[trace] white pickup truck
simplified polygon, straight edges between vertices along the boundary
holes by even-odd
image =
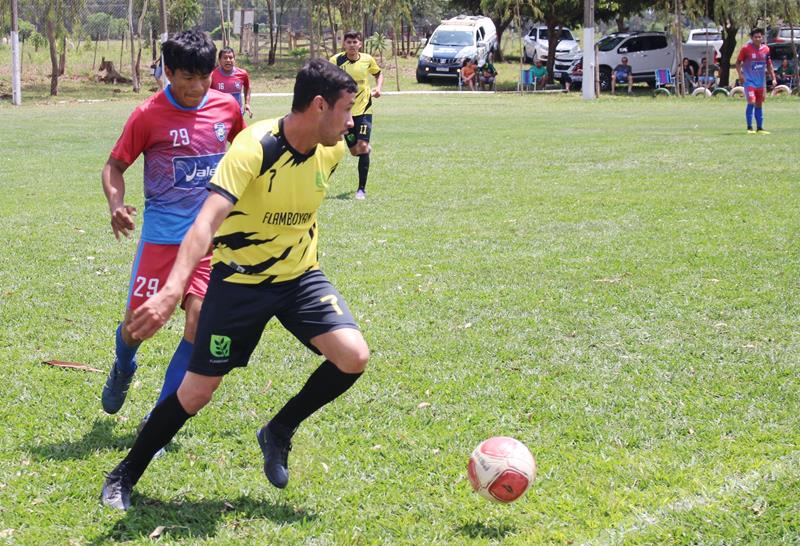
[[[625,32],[611,34],[604,37],[597,43],[599,79],[602,91],[610,89],[612,72],[616,66],[620,64],[623,57],[627,57],[632,70],[634,82],[646,82],[653,85],[655,81],[655,71],[661,69],[668,69],[674,74],[682,59],[676,59],[676,47],[674,41],[664,33],[654,32]],[[682,44],[683,56],[688,58],[696,73],[703,57],[710,56],[709,63],[714,63],[716,49],[712,46],[708,47],[702,44]]]

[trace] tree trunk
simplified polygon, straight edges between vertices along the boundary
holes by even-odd
[[[50,92],[51,96],[58,96],[58,86],[59,68],[58,57],[56,47],[56,37],[54,23],[51,19],[48,19],[46,23],[46,32],[49,45],[49,49],[51,64],[51,87]]]
[[[737,43],[736,37],[738,29],[734,22],[727,18],[725,18],[722,31],[723,37],[723,43],[720,49],[720,87],[729,87],[731,63],[731,58]]]
[[[625,29],[625,19],[624,15],[622,13],[618,14],[618,15],[616,19],[617,29],[618,32],[623,32]]]
[[[134,93],[140,93],[140,84],[138,76],[136,72],[136,67],[137,61],[135,51],[135,31],[133,21],[133,0],[128,0],[128,21],[130,40],[130,57],[132,77],[132,83]]]
[[[504,62],[504,56],[502,52],[502,37],[504,32],[508,27],[513,20],[513,14],[504,20],[502,18],[497,20],[492,19],[495,23],[497,39],[497,45],[494,58],[496,62]]]
[[[546,18],[546,22],[548,33],[548,54],[546,66],[550,83],[553,82],[555,57],[557,46],[561,32],[561,25],[557,23],[557,18],[554,14]]]
[[[62,36],[60,49],[59,56],[59,65],[58,72],[59,76],[63,76],[65,74],[66,60],[66,35]]]

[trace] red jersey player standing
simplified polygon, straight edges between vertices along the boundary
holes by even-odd
[[[239,68],[235,66],[235,55],[232,48],[227,47],[220,50],[219,55],[219,64],[216,69],[212,71],[212,88],[219,91],[233,95],[239,104],[243,115],[246,111],[252,119],[253,114],[250,106],[251,90],[249,76],[246,70]]]
[[[751,41],[743,46],[737,58],[736,69],[740,80],[744,86],[747,101],[746,114],[747,131],[751,134],[769,134],[763,127],[763,111],[762,106],[765,98],[766,84],[765,75],[768,71],[774,87],[777,83],[771,60],[769,47],[763,44],[763,30],[755,28],[750,33]],[[752,122],[753,113],[756,117],[757,131],[753,131]]]
[[[125,203],[125,171],[140,155],[144,155],[144,183],[145,203],[140,240],[133,263],[124,321],[117,328],[115,359],[102,393],[102,406],[107,413],[114,414],[121,408],[137,366],[135,356],[140,342],[130,335],[128,324],[133,311],[159,291],[171,269],[180,244],[206,199],[207,185],[228,145],[245,126],[239,106],[232,97],[210,89],[212,72],[215,65],[216,47],[207,35],[198,31],[186,31],[174,35],[162,45],[165,72],[171,83],[136,108],[129,118],[102,171],[103,188],[110,208],[112,230],[117,239],[133,231],[136,209]],[[191,353],[199,312],[210,274],[210,254],[198,266],[186,288],[182,302],[186,315],[184,335],[168,367],[159,402],[177,390],[184,376]]]

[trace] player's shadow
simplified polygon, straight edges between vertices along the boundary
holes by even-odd
[[[501,539],[517,530],[514,526],[506,524],[488,525],[480,521],[465,524],[455,529],[460,533],[474,539]]]
[[[336,195],[327,195],[326,199],[349,200],[354,198],[355,192],[356,191],[346,191],[340,193]]]
[[[135,541],[147,537],[159,527],[164,527],[160,535],[162,539],[170,542],[174,541],[214,539],[224,519],[228,520],[231,528],[235,528],[238,522],[247,522],[251,524],[254,519],[267,519],[279,524],[287,524],[316,519],[317,515],[298,510],[285,503],[275,503],[264,500],[255,500],[244,496],[231,500],[210,500],[165,502],[134,493],[131,500],[133,505],[116,524],[105,533],[92,539],[88,544],[100,546],[112,542]]]
[[[49,444],[28,446],[28,451],[37,458],[53,460],[64,460],[83,459],[96,454],[96,450],[121,449],[127,449],[131,447],[137,433],[133,428],[120,435],[114,433],[115,422],[111,419],[98,417],[92,425],[91,429],[80,439]]]

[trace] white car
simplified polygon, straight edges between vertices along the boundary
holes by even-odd
[[[530,63],[540,58],[545,63],[548,58],[549,54],[549,37],[548,28],[544,25],[539,24],[533,26],[523,38],[523,62]],[[568,58],[571,60],[581,52],[579,44],[570,30],[562,27],[560,36],[556,46],[556,59],[563,58]]]
[[[713,28],[690,29],[688,38],[684,45],[695,46],[707,46],[714,49],[718,56],[723,43],[723,39],[720,30]]]
[[[458,78],[464,59],[472,59],[481,64],[487,60],[489,54],[497,49],[497,36],[495,26],[489,17],[460,15],[444,21],[436,29],[420,54],[416,75],[417,82],[425,82],[432,78]]]

